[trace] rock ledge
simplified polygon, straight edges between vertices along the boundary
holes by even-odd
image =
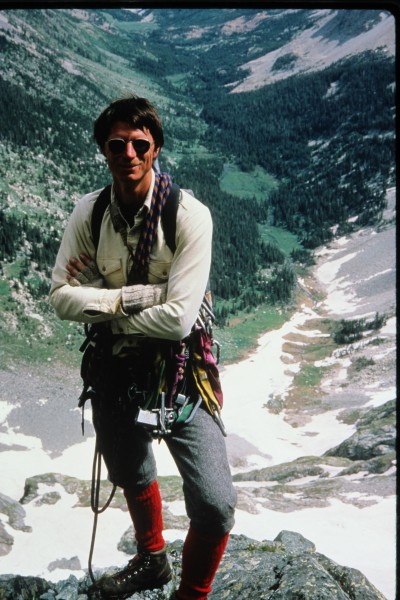
[[[243,536],[231,535],[226,552],[215,580],[210,600],[282,600],[386,600],[384,596],[372,585],[360,571],[339,565],[325,556],[317,552],[314,544],[298,533],[283,530],[273,541],[256,541]],[[97,592],[90,592],[90,581],[88,576],[80,580],[71,575],[68,579],[57,583],[52,583],[37,577],[26,577],[11,575],[1,575],[0,580],[0,600],[102,600],[102,596]],[[171,582],[159,590],[146,591],[132,595],[130,599],[167,600],[172,598],[179,578],[182,547],[182,541],[177,541],[167,545],[175,575]],[[100,576],[101,571],[95,571],[95,577]]]

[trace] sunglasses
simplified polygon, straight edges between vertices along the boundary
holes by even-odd
[[[134,149],[137,154],[143,154],[147,152],[150,148],[152,144],[149,140],[140,138],[132,140],[125,140],[121,138],[115,138],[107,141],[106,144],[109,150],[113,154],[119,154],[124,152],[127,144],[131,143]]]

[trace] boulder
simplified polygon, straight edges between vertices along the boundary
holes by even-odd
[[[0,514],[5,515],[8,519],[8,525],[14,529],[26,532],[31,532],[31,527],[26,525],[24,520],[26,515],[24,508],[18,502],[4,494],[0,493]],[[5,525],[0,518],[0,556],[4,556],[11,552],[14,541],[13,536],[7,531]]]
[[[395,451],[396,439],[396,400],[391,400],[382,405],[369,410],[360,418],[356,424],[357,431],[350,437],[334,448],[326,452],[324,456],[334,456],[348,458],[352,460],[368,460],[372,458],[384,455]]]

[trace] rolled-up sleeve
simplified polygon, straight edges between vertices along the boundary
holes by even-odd
[[[94,203],[99,194],[99,190],[85,196],[79,200],[72,213],[68,223],[56,258],[56,262],[52,274],[52,282],[50,292],[50,302],[59,318],[67,320],[89,323],[107,321],[123,315],[120,310],[121,296],[121,290],[92,287],[88,285],[76,286],[69,285],[67,278],[68,273],[66,267],[70,257],[77,257],[82,252],[92,258],[96,255],[91,235],[90,220]]]

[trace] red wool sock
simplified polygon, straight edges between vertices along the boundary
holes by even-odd
[[[142,551],[152,552],[156,552],[164,548],[165,542],[163,537],[162,502],[157,479],[151,484],[138,493],[135,493],[125,488],[124,493],[135,531],[135,536],[138,548]]]
[[[211,591],[211,586],[228,541],[229,533],[223,536],[209,536],[201,533],[190,526],[183,548],[182,559],[182,572],[180,585],[176,595],[177,600],[205,600]]]

